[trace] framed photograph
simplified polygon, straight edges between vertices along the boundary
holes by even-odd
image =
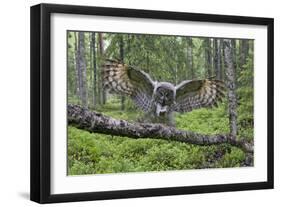
[[[46,4],[31,6],[31,200],[41,203],[63,202],[186,194],[263,189],[273,189],[273,19],[269,18],[187,13],[158,11]]]

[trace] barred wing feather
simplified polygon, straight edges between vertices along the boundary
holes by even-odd
[[[112,92],[122,95],[126,95],[132,98],[132,99],[139,108],[147,112],[151,110],[152,106],[152,97],[155,84],[148,74],[131,66],[125,64],[119,61],[115,60],[107,59],[103,66],[103,83],[104,87]]]
[[[225,95],[225,86],[223,82],[219,80],[212,80],[207,79],[203,80],[190,80],[184,81],[178,85],[176,87],[176,96],[175,111],[180,112],[187,112],[203,107],[209,107],[216,106],[222,99]]]

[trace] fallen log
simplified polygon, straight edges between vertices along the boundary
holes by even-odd
[[[173,127],[169,127],[161,124],[143,123],[132,123],[125,120],[121,120],[110,117],[97,112],[91,111],[80,106],[76,105],[68,104],[68,123],[73,124],[78,128],[86,130],[90,132],[94,132],[99,133],[110,135],[123,136],[136,139],[141,138],[150,138],[157,139],[170,140],[193,144],[198,145],[211,145],[227,143],[233,146],[239,147],[244,151],[248,153],[253,153],[253,144],[242,140],[238,140],[234,139],[229,135],[222,134],[212,135],[206,135],[188,131],[177,129]]]

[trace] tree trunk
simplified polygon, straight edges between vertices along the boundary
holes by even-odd
[[[146,70],[149,74],[150,69],[149,64],[150,60],[149,62],[149,53],[147,50],[146,55]]]
[[[211,49],[210,38],[206,38],[204,39],[205,55],[205,66],[206,72],[208,77],[211,77],[212,75],[212,71],[211,56]]]
[[[141,123],[131,123],[125,120],[120,120],[109,117],[104,115],[100,113],[90,111],[79,106],[75,105],[68,104],[68,123],[73,124],[78,128],[86,130],[90,132],[95,132],[110,135],[122,136],[136,139],[141,138],[149,138],[178,141],[181,142],[199,145],[209,145],[227,143],[240,148],[246,152],[253,153],[253,145],[243,140],[236,140],[232,139],[229,135],[205,135],[192,132],[188,131],[180,130],[173,127],[165,126],[161,124]]]
[[[70,38],[72,37],[72,33],[74,32],[67,32],[67,39],[68,37],[67,44],[67,77],[68,81],[67,86],[68,93],[67,91],[68,97],[72,97],[77,95],[77,79],[76,81],[77,76],[77,72],[75,63],[76,61],[75,40],[74,43],[75,44],[70,43]],[[73,74],[74,71],[74,76]]]
[[[229,110],[229,114],[230,132],[232,139],[236,139],[237,135],[237,107],[236,88],[236,81],[234,64],[233,55],[233,48],[232,41],[229,39],[224,39],[224,44],[225,64],[225,68],[227,81],[228,93]]]
[[[100,82],[99,86],[100,96],[100,100],[101,104],[105,104],[107,99],[107,95],[105,90],[103,90],[103,81],[101,73],[102,73],[101,68],[100,69]],[[99,51],[101,59],[105,58],[104,57],[104,46],[103,33],[98,33],[99,37]]]
[[[88,95],[89,93],[89,99],[91,99],[91,104],[94,109],[94,96],[93,89],[94,91],[93,80],[93,73],[94,75],[93,70],[94,72],[93,65],[93,46],[92,37],[92,33],[89,33],[90,49],[90,82],[89,86],[90,84],[90,89]]]
[[[87,98],[88,100],[87,93],[87,72],[86,68],[85,55],[84,32],[79,32],[78,35],[79,35],[78,50],[79,75],[80,85],[79,90],[80,88],[80,96],[82,103],[82,104],[85,108],[89,107],[87,105]]]
[[[187,72],[188,70],[190,71],[189,75],[190,73],[189,78],[187,75],[186,79],[193,79],[195,78],[193,64],[193,47],[192,38],[190,37],[186,37],[187,45]]]
[[[93,69],[92,71],[93,73],[92,91],[93,95],[92,104],[93,102],[93,106],[95,109],[97,102],[97,72],[96,55],[96,37],[95,39],[96,33],[94,32],[92,32],[91,46],[92,50]]]
[[[78,98],[79,102],[79,104],[81,99],[80,94],[80,77],[81,77],[79,65],[78,51],[78,47],[77,32],[74,32],[74,43],[75,49],[74,47],[75,51],[74,53],[75,57],[75,64],[76,80],[76,95]]]
[[[240,59],[239,63],[240,61],[239,67],[240,65],[240,69],[241,71],[243,67],[246,63],[249,51],[249,44],[248,42],[250,41],[246,40],[242,39],[244,40],[240,40]]]
[[[214,40],[214,67],[216,76],[216,80],[217,79],[221,80],[222,79],[222,75],[221,58],[221,49],[220,42],[216,37]]]
[[[233,50],[233,58],[234,70],[237,71],[237,59],[236,56],[237,58],[236,53],[237,52],[236,41],[234,39],[231,39],[232,46]]]
[[[220,72],[221,76],[221,80],[225,80],[225,63],[224,65],[225,61],[225,54],[224,47],[224,43],[223,39],[221,39],[219,40],[220,44],[220,49],[219,47],[221,55],[220,58],[221,56],[221,63],[220,61],[221,67],[221,74]]]
[[[125,63],[124,62],[124,41],[123,36],[124,35],[120,34],[119,39],[119,50],[120,58],[121,62]],[[122,111],[125,110],[125,96],[121,96],[121,109]]]

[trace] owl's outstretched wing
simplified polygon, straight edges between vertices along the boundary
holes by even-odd
[[[225,86],[223,82],[224,81],[216,80],[204,79],[206,80],[187,80],[182,82],[178,85],[176,87],[176,96],[175,111],[180,112],[187,112],[203,107],[208,107],[217,106],[218,102],[220,102],[225,95]]]
[[[137,106],[141,109],[147,112],[151,110],[152,106],[152,97],[155,84],[148,74],[143,71],[136,69],[133,67],[116,60],[107,59],[103,66],[103,84],[105,88],[111,91],[121,95],[125,95],[130,96]]]

